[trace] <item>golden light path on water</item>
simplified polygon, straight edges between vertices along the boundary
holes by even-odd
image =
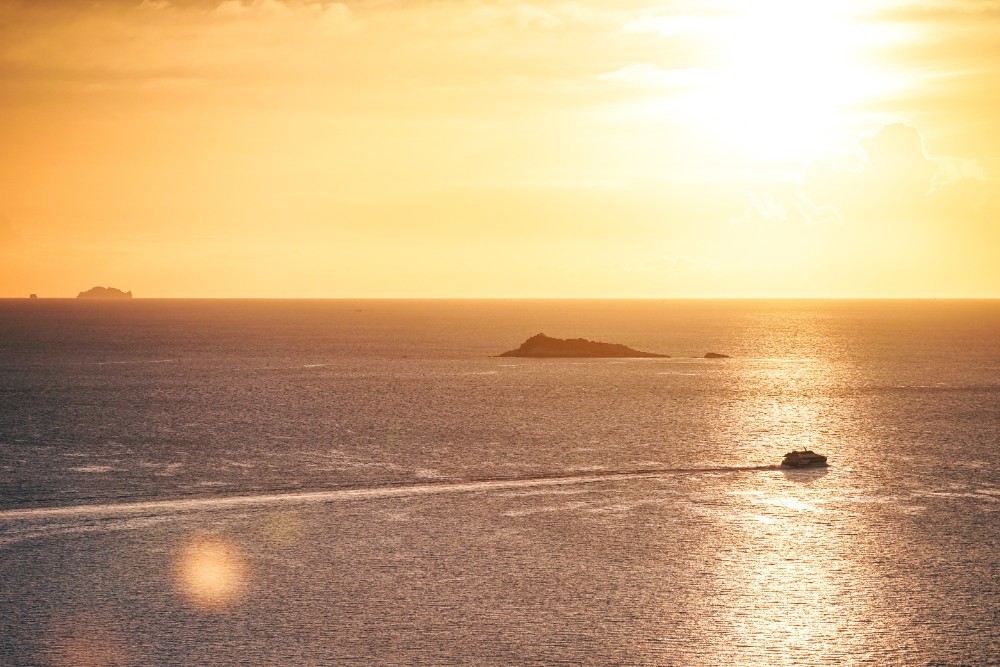
[[[783,470],[789,484],[775,484],[753,477],[736,478],[726,495],[734,500],[716,513],[716,521],[725,528],[708,538],[717,542],[716,557],[707,562],[712,594],[697,602],[706,617],[714,618],[716,630],[728,639],[713,644],[718,651],[705,664],[786,664],[793,655],[863,656],[865,636],[857,632],[859,624],[879,633],[890,623],[879,589],[861,597],[851,582],[877,580],[878,573],[865,571],[866,559],[857,557],[869,548],[858,537],[871,532],[862,514],[852,510],[843,497],[850,488],[849,477],[831,487],[822,482],[828,469]],[[741,379],[754,384],[753,397],[726,413],[734,439],[740,438],[747,447],[780,444],[789,448],[817,448],[841,461],[862,461],[870,453],[863,451],[870,438],[864,428],[872,416],[855,414],[851,402],[836,400],[839,388],[852,381],[831,359],[843,355],[843,350],[813,349],[802,363],[772,364],[748,371]],[[799,323],[813,340],[825,340],[823,322],[812,321]],[[761,638],[767,638],[768,650],[760,655]],[[832,609],[850,610],[849,614],[830,613]],[[840,466],[836,470],[850,474],[850,467]]]
[[[729,492],[739,498],[742,510],[730,517],[728,535],[713,563],[712,579],[718,595],[725,602],[712,608],[720,625],[732,639],[722,644],[731,647],[732,655],[719,654],[719,662],[739,656],[743,665],[763,636],[767,638],[773,652],[801,655],[824,649],[834,655],[854,652],[846,648],[855,642],[847,615],[830,613],[830,609],[850,609],[852,619],[872,617],[865,599],[845,599],[854,596],[844,582],[859,580],[861,574],[852,560],[850,533],[831,518],[822,502],[804,498],[801,491],[745,488]],[[817,478],[801,477],[800,485],[808,485]],[[769,658],[756,664],[773,664]]]

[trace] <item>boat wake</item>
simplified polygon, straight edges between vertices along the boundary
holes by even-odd
[[[93,518],[157,517],[208,510],[335,502],[442,494],[485,493],[502,490],[589,484],[622,480],[637,480],[696,473],[739,473],[780,470],[777,465],[687,468],[653,468],[592,472],[566,472],[520,477],[495,477],[460,480],[446,479],[374,486],[308,490],[280,490],[241,495],[178,498],[140,501],[5,509],[0,511],[0,521],[88,517]]]

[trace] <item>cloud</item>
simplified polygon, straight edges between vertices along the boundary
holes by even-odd
[[[994,297],[1000,287],[1000,271],[994,249],[1000,245],[1000,188],[981,165],[972,160],[930,153],[920,132],[910,125],[890,124],[859,141],[864,156],[858,164],[845,168],[822,162],[811,163],[804,171],[801,183],[772,186],[752,192],[744,213],[732,221],[731,234],[746,258],[767,259],[773,266],[797,264],[795,270],[816,273],[808,280],[796,278],[796,283],[822,284],[825,289],[845,293],[944,296],[959,294]]]
[[[610,81],[642,86],[672,88],[697,86],[704,83],[706,76],[705,70],[697,68],[664,69],[643,63],[628,65],[613,71],[598,75],[597,79],[603,81]]]
[[[204,6],[156,2],[83,5],[0,8],[0,38],[8,46],[0,56],[0,76],[51,82],[114,83],[182,76],[212,80],[229,79],[251,70],[273,75],[275,62],[284,61],[301,68],[307,62],[301,50],[326,43],[328,51],[337,48],[329,39],[351,28],[351,13],[342,3],[307,3],[264,0],[247,3],[232,0]]]
[[[347,84],[392,87],[408,81],[420,85],[481,87],[513,80],[584,83],[603,72],[612,72],[637,61],[663,61],[665,40],[662,35],[626,33],[621,25],[640,10],[629,7],[636,2],[604,2],[475,0],[450,2],[262,0],[132,0],[119,2],[19,3],[7,6],[0,0],[0,79],[50,82],[115,83],[134,79],[184,76],[232,85],[236,81],[250,80],[256,85],[292,86],[302,82],[344,89]],[[674,54],[664,68],[670,70],[681,58]]]
[[[832,206],[845,221],[887,226],[932,227],[966,225],[977,220],[985,225],[991,222],[983,218],[988,191],[996,187],[986,179],[984,170],[973,161],[949,157],[932,157],[927,153],[922,136],[916,128],[902,124],[891,124],[860,142],[865,158],[861,165],[853,169],[840,169],[822,162],[811,164],[805,171],[802,192],[819,206]]]
[[[800,188],[794,186],[774,187],[769,190],[751,193],[750,202],[742,214],[731,221],[735,224],[748,224],[752,225],[769,224],[784,224],[793,225],[835,223],[841,220],[839,212],[830,203],[818,203],[806,195]]]
[[[932,2],[905,2],[893,5],[888,8],[878,8],[872,13],[877,17],[886,20],[939,23],[943,21],[967,22],[971,18],[977,18],[1000,17],[1000,4],[994,0],[939,0]]]

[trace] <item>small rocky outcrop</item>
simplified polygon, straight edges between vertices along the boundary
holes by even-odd
[[[728,355],[712,352],[707,352],[704,356],[704,358],[709,359],[721,359],[732,358]]]
[[[541,333],[527,339],[519,348],[498,355],[504,357],[567,358],[665,358],[670,355],[639,351],[620,344],[592,341],[581,338],[573,339],[561,339],[550,337]]]
[[[31,293],[28,298],[31,300],[37,300],[38,298],[37,294],[33,293]]]
[[[77,295],[77,299],[132,299],[132,291],[124,292],[114,287],[106,287],[96,286],[88,290],[81,292]]]

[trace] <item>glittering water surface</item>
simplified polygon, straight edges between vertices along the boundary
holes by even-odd
[[[234,664],[995,664],[1000,651],[1000,472],[1000,302],[161,302],[99,303],[6,301],[0,312],[0,665]],[[581,336],[677,355],[667,360],[531,360],[490,357],[541,331],[560,338]],[[772,467],[789,448],[803,445],[830,455],[829,469],[786,471]],[[731,354],[732,360],[700,360],[706,350]]]

